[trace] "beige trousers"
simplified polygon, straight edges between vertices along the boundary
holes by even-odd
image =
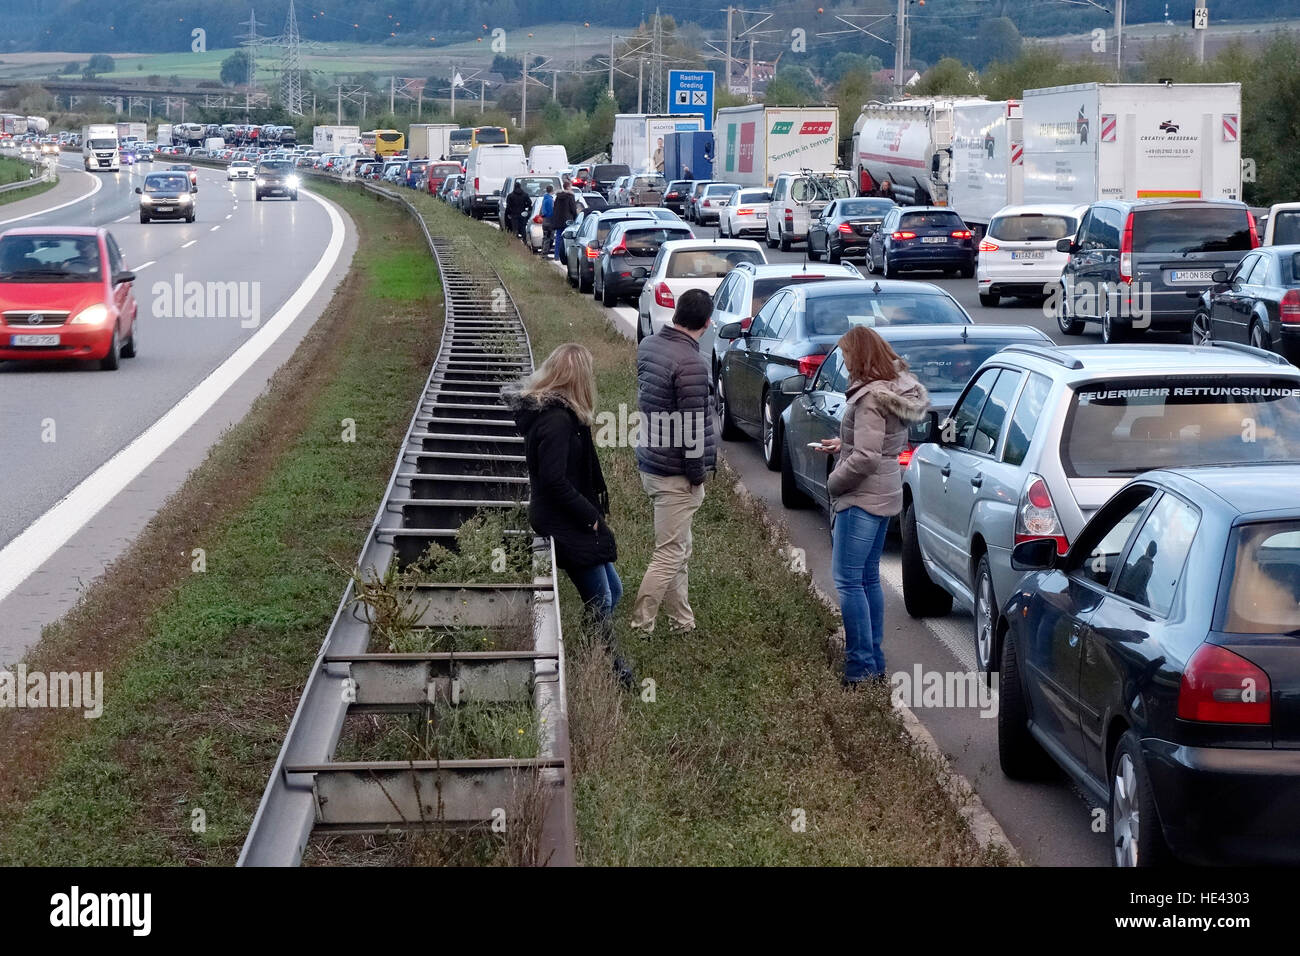
[[[640,476],[645,490],[652,500],[654,511],[655,544],[654,551],[638,591],[632,613],[631,626],[652,633],[661,606],[674,627],[690,629],[695,626],[694,615],[688,599],[688,564],[692,551],[692,519],[704,500],[704,484],[693,486],[685,476],[660,477],[642,472]]]

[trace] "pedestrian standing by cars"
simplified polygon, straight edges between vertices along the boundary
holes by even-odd
[[[547,184],[540,209],[540,215],[543,221],[543,244],[542,251],[544,255],[551,253],[554,233],[551,223],[551,217],[553,213],[555,203],[554,186]]]
[[[703,502],[705,478],[717,465],[713,418],[709,405],[709,369],[698,345],[712,318],[712,296],[701,290],[692,288],[679,297],[671,324],[640,342],[637,356],[638,398],[642,433],[635,452],[643,486],[654,506],[655,548],[637,594],[632,615],[632,627],[651,634],[662,607],[674,631],[694,631],[696,622],[688,598],[688,564],[692,551],[692,518]]]
[[[553,539],[557,565],[569,576],[583,601],[585,622],[593,626],[614,657],[614,666],[621,682],[629,689],[634,684],[632,672],[618,653],[612,613],[624,591],[614,563],[617,559],[617,541],[607,523],[610,501],[590,428],[595,416],[596,386],[591,351],[577,343],[561,344],[518,388],[504,393],[524,442],[530,485],[529,518],[535,532]]]
[[[516,181],[513,188],[507,198],[505,211],[507,228],[511,234],[519,237],[522,233],[522,227],[528,211],[531,206],[531,200],[523,188],[522,183]]]
[[[577,204],[570,184],[565,184],[561,191],[555,199],[550,221],[555,238],[555,257],[557,261],[564,261],[564,253],[563,230],[577,218]]]
[[[925,418],[930,404],[927,392],[901,359],[876,331],[865,326],[854,326],[838,342],[850,377],[839,437],[824,440],[817,449],[838,456],[826,487],[832,503],[832,574],[839,597],[845,632],[844,686],[852,687],[868,680],[884,682],[887,678],[883,651],[884,599],[879,576],[879,563],[890,519],[902,510],[903,497],[898,455],[908,448],[908,425]]]

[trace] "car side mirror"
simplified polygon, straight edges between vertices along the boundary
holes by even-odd
[[[1229,274],[1227,270],[1217,270],[1212,274],[1211,278],[1214,283],[1218,285],[1226,284],[1228,282]]]
[[[781,394],[788,396],[795,396],[803,393],[806,389],[808,384],[808,380],[806,376],[802,374],[798,374],[787,377],[783,380],[780,385]]]
[[[114,274],[113,279],[113,284],[116,285],[135,281],[136,277],[135,272],[127,270]]]
[[[197,184],[191,183],[190,193],[197,193],[198,189]]]
[[[741,322],[731,322],[722,326],[717,333],[719,338],[726,340],[734,340],[740,338],[745,332],[744,324]]]
[[[1071,254],[1078,250],[1073,238],[1064,238],[1058,240],[1056,244],[1056,251],[1064,253]]]
[[[135,187],[134,192],[137,194],[142,194],[142,188],[140,187]]]
[[[1055,540],[1046,538],[1022,542],[1012,549],[1011,562],[1013,569],[1020,571],[1046,570],[1055,567],[1057,556],[1057,548]]]

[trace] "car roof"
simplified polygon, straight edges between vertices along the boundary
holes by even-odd
[[[1246,209],[1246,204],[1239,200],[1211,198],[1183,198],[1179,199],[1159,198],[1145,198],[1143,199],[1111,199],[1099,200],[1097,204],[1103,204],[1137,208],[1145,208],[1154,206],[1163,207],[1176,207],[1196,208],[1222,206]]]
[[[1085,382],[1101,377],[1136,377],[1198,376],[1228,373],[1251,373],[1294,378],[1300,382],[1300,371],[1276,354],[1244,346],[1218,342],[1203,346],[1173,344],[1079,345],[1063,347],[1058,346],[1019,355],[1027,363],[1056,377],[1063,375],[1069,382]]]
[[[725,239],[695,238],[691,239],[669,240],[662,244],[661,248],[671,251],[718,248],[754,250],[762,251],[760,244],[753,240],[733,239]]]
[[[875,294],[891,294],[904,293],[926,295],[938,295],[947,298],[952,298],[945,290],[930,283],[907,280],[877,280],[867,280],[872,283],[870,290]],[[805,292],[808,297],[820,297],[848,293],[857,294],[862,291],[862,280],[843,279],[824,282],[806,287]]]
[[[861,275],[850,265],[825,263],[770,262],[766,263],[743,263],[737,267],[753,274],[756,279],[777,278],[807,274],[821,276],[838,276],[845,280],[862,281]]]
[[[658,207],[641,207],[635,208],[617,207],[612,209],[598,210],[593,213],[601,221],[612,219],[629,218],[649,219],[656,218],[650,210]]]
[[[1204,500],[1208,491],[1240,517],[1265,516],[1285,517],[1289,514],[1300,518],[1300,501],[1295,494],[1296,476],[1300,463],[1243,462],[1229,465],[1203,465],[1154,470],[1144,476],[1182,493],[1191,498]]]
[[[640,229],[668,229],[689,230],[690,226],[680,220],[668,220],[657,217],[646,218],[642,217],[628,221],[616,223],[613,228],[625,231],[634,231]]]
[[[957,215],[956,211],[950,207],[913,205],[911,206],[899,206],[899,210],[904,213],[927,212],[945,212]]]
[[[28,227],[20,227],[4,231],[0,235],[11,236],[46,236],[50,237],[61,236],[96,236],[107,231],[101,227],[85,226],[67,226],[63,227],[51,226],[30,226]]]
[[[1058,204],[1032,204],[1010,205],[1001,208],[994,214],[994,218],[1012,215],[1043,214],[1073,214],[1083,212],[1089,207],[1085,204],[1056,203]]]
[[[1039,342],[1050,343],[1051,339],[1047,334],[1032,326],[1008,324],[988,325],[964,324],[889,324],[876,326],[875,330],[887,339],[906,340],[932,340],[948,341],[957,338],[967,341],[1003,341],[1011,339],[1030,344]]]

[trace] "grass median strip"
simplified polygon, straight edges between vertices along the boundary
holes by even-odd
[[[350,273],[327,311],[245,420],[229,432],[133,547],[29,656],[29,668],[104,670],[106,704],[102,718],[91,721],[52,712],[0,712],[0,738],[15,742],[0,758],[0,864],[88,865],[231,864],[238,853],[310,668],[385,488],[401,440],[437,350],[443,312],[437,270],[405,212],[341,188],[325,187],[320,192],[339,203],[360,227],[360,245]],[[355,441],[343,441],[348,418],[355,424]],[[203,573],[194,572],[195,548],[202,548]]]
[[[0,193],[0,205],[6,204],[35,197],[51,189],[57,184],[57,180],[44,181],[32,180],[30,176],[31,167],[28,163],[7,157],[0,157],[0,186],[7,186],[17,182],[30,181],[31,185],[27,188],[12,189]]]
[[[626,592],[619,614],[619,636],[643,684],[637,694],[619,691],[603,651],[581,633],[576,593],[565,579],[562,600],[569,658],[568,682],[580,859],[588,865],[776,865],[831,864],[974,865],[1004,862],[999,854],[982,850],[944,792],[940,764],[917,749],[889,705],[887,689],[849,695],[840,690],[825,647],[836,620],[780,550],[786,543],[759,509],[742,498],[729,470],[709,483],[704,505],[695,520],[691,595],[699,630],[688,636],[635,637],[626,628],[627,615],[652,547],[651,509],[640,485],[631,447],[601,449]],[[406,192],[436,234],[467,233],[497,269],[526,321],[537,362],[564,341],[581,341],[594,354],[602,411],[635,410],[635,350],[589,298],[575,296],[559,274],[516,242],[424,196]]]

